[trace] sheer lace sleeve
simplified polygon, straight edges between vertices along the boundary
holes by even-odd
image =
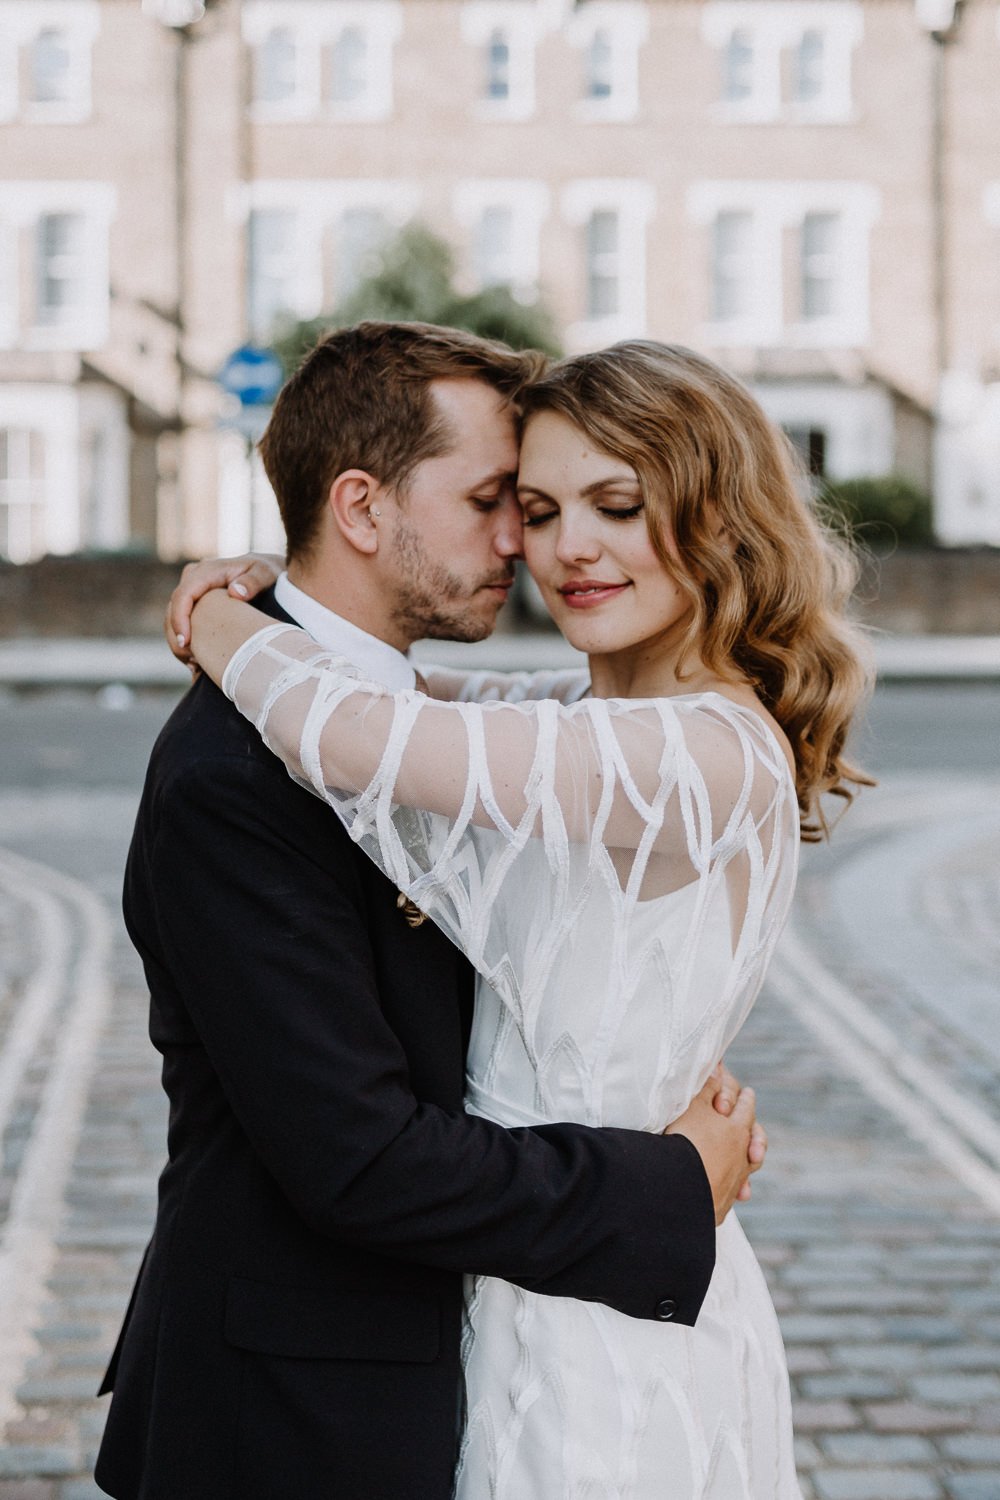
[[[488,702],[497,701],[512,703],[544,699],[553,699],[565,704],[578,701],[589,689],[589,673],[579,668],[557,668],[532,671],[506,672],[487,670],[465,671],[422,664],[421,669],[428,684],[430,696],[440,701]]]
[[[222,687],[299,781],[334,807],[352,836],[406,894],[459,944],[484,976],[509,999],[537,988],[596,890],[610,915],[609,944],[630,908],[684,890],[693,896],[695,928],[701,912],[725,910],[736,969],[767,941],[775,912],[785,905],[797,831],[794,791],[782,753],[761,718],[714,694],[659,700],[585,700],[566,706],[553,700],[443,704],[412,690],[390,694],[359,678],[300,630],[278,624],[258,633],[237,652],[226,671]]]

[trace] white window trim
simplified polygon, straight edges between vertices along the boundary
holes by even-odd
[[[32,123],[59,123],[76,122],[89,117],[92,109],[91,84],[91,51],[100,31],[101,20],[99,0],[36,0],[30,4],[23,0],[0,0],[0,120],[22,117]],[[66,33],[71,48],[73,77],[77,90],[74,98],[65,102],[39,103],[19,99],[19,78],[22,51],[31,44],[38,34],[47,29],[55,29]]]
[[[251,211],[287,211],[296,214],[296,256],[299,264],[292,312],[302,320],[319,316],[324,310],[324,236],[348,208],[375,208],[384,214],[391,228],[401,228],[420,211],[421,188],[413,182],[397,179],[261,179],[232,191],[228,203],[230,220],[246,229]]]
[[[86,268],[84,306],[76,322],[50,326],[32,322],[22,325],[19,307],[14,307],[7,332],[17,346],[29,349],[86,351],[101,348],[108,338],[110,293],[109,252],[110,227],[117,207],[117,191],[110,183],[9,181],[0,181],[0,222],[10,226],[16,234],[34,229],[42,215],[59,213],[82,214],[85,223],[83,261]]]
[[[737,30],[750,33],[754,47],[754,87],[747,100],[718,100],[712,107],[716,119],[736,123],[765,122],[842,123],[854,117],[851,79],[853,51],[864,38],[864,12],[859,0],[708,0],[701,13],[701,37],[720,53]],[[822,32],[825,46],[825,88],[815,100],[784,103],[782,96],[782,53],[797,46],[807,31]]]
[[[535,52],[537,43],[547,26],[542,10],[521,0],[464,0],[461,13],[461,32],[463,40],[482,54],[494,32],[502,31],[508,40],[510,51],[510,93],[506,99],[476,98],[473,105],[474,113],[483,120],[516,121],[530,119],[535,113]]]
[[[639,52],[649,35],[649,7],[645,0],[591,0],[574,11],[566,26],[567,40],[580,50],[582,62],[598,30],[608,31],[612,44],[612,91],[608,97],[602,99],[580,98],[574,110],[579,119],[591,121],[624,121],[636,118],[639,111]]]
[[[253,101],[250,107],[251,117],[262,120],[295,120],[320,116],[344,122],[384,119],[391,115],[393,106],[393,50],[403,31],[402,0],[328,0],[323,6],[312,0],[247,0],[242,9],[242,34],[245,45],[256,49],[275,28],[288,29],[295,38],[297,53],[298,87],[291,99],[272,103]],[[358,28],[365,33],[368,45],[369,87],[357,100],[340,103],[322,99],[322,55],[347,29]]]
[[[45,548],[52,553],[65,554],[74,551],[80,543],[80,500],[79,491],[80,411],[79,394],[75,388],[48,384],[13,384],[0,384],[0,427],[40,431],[45,447]]]
[[[751,265],[754,313],[746,318],[705,322],[699,336],[709,345],[813,348],[865,346],[870,338],[869,237],[881,208],[881,194],[868,183],[809,181],[707,181],[693,185],[687,192],[687,212],[693,222],[708,227],[721,211],[743,211],[753,214]],[[837,212],[843,219],[842,271],[844,284],[855,289],[852,305],[831,318],[784,321],[783,245],[786,229],[800,229],[807,212]]]
[[[295,85],[293,93],[284,100],[265,100],[251,97],[248,114],[255,120],[263,122],[279,122],[305,119],[317,114],[320,97],[320,67],[321,45],[318,41],[311,45],[312,38],[304,38],[301,30],[280,19],[261,28],[258,34],[246,9],[243,14],[244,24],[244,39],[254,52],[252,66],[255,75],[257,64],[256,54],[273,32],[280,30],[289,32],[295,48]]]
[[[454,188],[452,199],[454,218],[466,231],[473,233],[484,211],[494,207],[508,209],[512,216],[511,286],[515,296],[524,301],[537,300],[540,275],[540,240],[542,224],[551,210],[551,192],[541,181],[522,179],[471,179],[460,181]]]
[[[620,304],[618,312],[612,317],[579,319],[566,329],[566,340],[569,347],[584,348],[626,337],[642,336],[646,332],[647,230],[656,208],[656,190],[643,179],[581,179],[567,185],[562,192],[560,205],[563,218],[570,225],[582,229],[594,212],[609,211],[618,213],[621,263]]]

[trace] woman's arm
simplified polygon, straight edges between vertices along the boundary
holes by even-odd
[[[495,830],[513,844],[532,837],[651,852],[679,867],[669,876],[671,888],[708,862],[719,839],[738,841],[773,799],[788,771],[776,765],[774,741],[722,699],[587,700],[565,708],[551,700],[519,703],[439,703],[414,690],[393,694],[357,678],[346,661],[322,650],[304,631],[268,620],[256,610],[215,591],[199,602],[194,615],[194,648],[199,663],[237,704],[295,775],[328,801],[334,791],[378,804],[407,807],[442,816],[456,825],[456,840],[470,826]]]
[[[565,704],[578,701],[589,688],[589,672],[580,668],[560,668],[507,672],[488,670],[462,670],[421,664],[421,670],[432,698],[445,702],[525,702],[550,698]]]

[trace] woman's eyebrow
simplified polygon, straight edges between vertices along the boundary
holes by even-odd
[[[595,480],[581,489],[580,494],[585,497],[610,489],[627,489],[634,492],[640,488],[638,479],[633,475],[618,474]]]

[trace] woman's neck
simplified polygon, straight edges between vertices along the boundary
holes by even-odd
[[[677,651],[638,647],[619,652],[589,656],[591,690],[593,697],[612,698],[653,698],[714,690],[725,681],[690,654],[684,662]]]

